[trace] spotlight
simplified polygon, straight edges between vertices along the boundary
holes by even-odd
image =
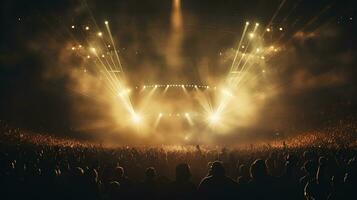
[[[267,28],[266,31],[269,32],[272,30],[269,28]]]
[[[185,116],[188,117],[189,117],[189,113],[185,113]]]
[[[249,22],[247,20],[246,25],[249,25]]]
[[[104,25],[108,25],[108,21],[103,22],[106,24]]]
[[[219,122],[220,120],[220,116],[218,112],[215,112],[211,114],[208,119],[210,123],[215,124]]]
[[[85,30],[89,30],[89,26],[87,26],[86,25]]]
[[[73,29],[76,27],[73,25],[70,27]]]
[[[132,116],[132,121],[137,124],[141,122],[142,121],[142,117],[136,113],[133,113]]]
[[[254,38],[255,34],[254,36],[254,33],[251,33],[249,34],[249,38],[252,38],[250,39]]]
[[[255,26],[259,26],[259,23],[256,23]]]
[[[102,36],[102,32],[98,32],[97,34],[100,38]]]
[[[283,28],[281,27],[278,29],[281,31],[283,31]]]

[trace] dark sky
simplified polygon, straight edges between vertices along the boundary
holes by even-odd
[[[122,55],[124,64],[133,67],[126,69],[131,75],[142,65],[142,60],[151,60],[156,66],[155,70],[164,77],[169,72],[156,49],[158,43],[150,38],[167,36],[170,26],[171,0],[106,0],[100,1],[38,0],[30,1],[2,0],[1,5],[0,82],[0,118],[18,126],[38,130],[45,130],[59,135],[72,134],[69,130],[76,125],[70,119],[70,104],[76,94],[66,88],[68,77],[60,76],[50,80],[44,78],[44,72],[54,65],[59,53],[54,44],[64,43],[72,38],[69,28],[70,24],[92,24],[92,17],[97,21],[110,20],[116,36],[120,42],[120,48],[129,49]],[[288,45],[287,50],[270,61],[276,68],[274,75],[280,86],[282,92],[263,109],[261,117],[276,120],[277,124],[289,123],[295,127],[317,127],[329,120],[337,120],[356,113],[357,109],[357,92],[355,75],[357,75],[356,48],[356,6],[354,1],[320,0],[287,0],[272,23],[286,27],[286,34],[280,39]],[[260,0],[243,1],[235,0],[182,0],[185,38],[183,44],[183,55],[185,67],[183,73],[190,82],[198,81],[199,77],[194,69],[200,58],[217,56],[218,52],[232,48],[238,39],[245,21],[257,21],[266,26],[281,2],[277,0],[266,1]],[[147,80],[138,80],[134,74],[129,76],[133,82],[140,84],[150,83],[156,78],[148,76]],[[317,37],[309,37],[308,33],[318,33]],[[299,31],[306,35],[299,37],[295,34]],[[213,59],[208,64],[215,65],[217,61]],[[132,57],[138,50],[140,55]],[[211,39],[215,42],[207,44]]]

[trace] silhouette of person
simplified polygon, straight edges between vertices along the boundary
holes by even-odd
[[[169,199],[177,200],[186,199],[184,200],[196,199],[197,195],[197,193],[196,186],[190,181],[191,175],[190,169],[188,164],[184,163],[176,165],[176,179],[170,184],[170,188]]]
[[[322,200],[327,199],[331,191],[331,183],[327,174],[327,159],[324,157],[320,157],[319,160],[319,166],[317,171],[316,178],[306,184],[304,191],[305,197],[309,200]]]
[[[145,174],[145,180],[141,183],[140,190],[140,195],[139,193],[140,199],[158,199],[158,184],[156,178],[156,171],[154,167],[150,167],[146,169]]]
[[[199,197],[202,199],[235,199],[236,197],[237,187],[237,183],[225,175],[225,170],[223,166],[222,162],[218,161],[214,161],[211,166],[209,175],[207,177],[203,178],[198,188]]]
[[[124,168],[119,166],[120,167],[116,167],[114,171],[114,180],[118,182],[120,185],[121,194],[123,198],[129,198],[131,194],[132,190],[132,184],[128,177],[125,174]]]
[[[242,163],[239,167],[239,175],[237,179],[238,187],[238,189],[239,197],[243,199],[247,199],[248,197],[248,184],[250,180],[250,178],[249,169],[247,165],[243,164]]]
[[[272,199],[276,199],[277,195],[276,185],[277,185],[275,180],[270,176],[268,175],[267,168],[266,164],[264,160],[259,159],[254,161],[250,168],[251,179],[248,185],[249,189],[248,190],[250,199],[257,200]]]

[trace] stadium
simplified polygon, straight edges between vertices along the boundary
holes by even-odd
[[[357,171],[356,157],[357,137],[356,36],[356,3],[352,1],[318,0],[251,0],[200,1],[186,0],[110,0],[106,1],[88,0],[38,0],[34,1],[6,0],[1,3],[0,87],[0,199],[90,199],[97,200],[132,199],[255,199],[278,199],[315,200],[356,199]]]

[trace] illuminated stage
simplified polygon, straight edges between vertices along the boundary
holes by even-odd
[[[70,30],[74,33],[79,33],[87,35],[85,40],[78,40],[68,44],[63,54],[78,59],[80,66],[70,72],[73,82],[70,89],[84,95],[87,99],[73,104],[76,124],[84,124],[78,128],[79,131],[100,132],[107,130],[114,134],[120,135],[125,141],[129,138],[145,140],[168,143],[189,141],[204,142],[210,140],[211,135],[221,135],[230,134],[238,129],[251,126],[257,119],[257,114],[267,99],[275,95],[275,88],[270,79],[268,61],[276,55],[283,47],[265,40],[267,35],[277,31],[282,32],[283,30],[268,24],[264,28],[258,23],[244,23],[240,37],[234,47],[224,52],[220,52],[218,56],[226,57],[224,62],[229,63],[225,68],[224,73],[217,74],[203,75],[197,80],[188,81],[183,75],[182,81],[178,81],[174,74],[167,77],[157,76],[155,83],[151,79],[146,81],[145,73],[152,73],[150,68],[139,68],[135,72],[127,70],[131,66],[124,66],[121,55],[126,49],[117,47],[116,40],[112,33],[109,20],[92,27],[88,25],[70,25]],[[183,58],[179,51],[184,35],[182,14],[179,0],[172,3],[171,28],[164,52],[167,68],[172,70],[172,74],[179,73]],[[140,85],[130,79],[140,77]],[[169,77],[173,78],[173,82],[166,82]],[[82,115],[90,116],[83,121]],[[150,83],[145,85],[141,83]]]

